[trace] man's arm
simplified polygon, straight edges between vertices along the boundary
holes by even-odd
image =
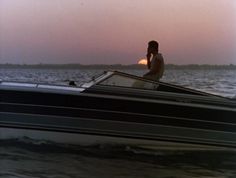
[[[161,69],[163,65],[163,58],[161,55],[161,58],[157,59],[152,59],[154,60],[153,67],[151,67],[149,72],[148,72],[143,76],[148,75],[153,75],[158,73],[161,72]]]
[[[151,63],[150,59],[151,57],[151,53],[147,53],[146,58],[147,56],[147,66],[149,70],[151,67]]]

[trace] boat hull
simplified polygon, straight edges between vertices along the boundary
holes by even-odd
[[[156,147],[161,143],[173,143],[172,145],[193,145],[204,147],[221,148],[236,148],[236,104],[225,99],[211,97],[172,93],[171,94],[153,91],[134,90],[134,89],[96,86],[84,91],[82,90],[63,90],[47,89],[13,86],[9,87],[3,86],[0,91],[0,139],[8,139],[20,137],[28,137],[33,139],[54,141],[59,142],[65,142],[71,140],[71,144],[76,144],[83,145],[85,141],[95,144],[99,142],[111,144],[128,144],[145,145],[149,147]]]
[[[221,149],[230,148],[234,149],[234,145],[236,137],[235,133],[210,130],[196,129],[191,128],[162,125],[124,122],[120,121],[90,119],[88,118],[80,118],[55,116],[12,113],[0,113],[1,120],[0,139],[20,139],[25,137],[41,141],[50,141],[60,143],[81,145],[112,144],[112,145],[117,144],[134,145],[140,147],[146,147],[158,149],[171,149],[169,148],[176,149]]]
[[[19,142],[39,145],[46,144],[58,144],[74,146],[119,146],[134,147],[142,149],[154,150],[187,151],[229,151],[236,151],[236,149],[228,147],[216,146],[200,144],[194,144],[177,142],[169,141],[151,140],[134,138],[116,137],[101,135],[96,135],[73,133],[68,133],[62,132],[34,130],[29,129],[7,128],[2,128],[0,133],[1,137],[1,141],[11,141],[11,140]]]

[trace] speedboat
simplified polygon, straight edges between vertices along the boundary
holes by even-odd
[[[30,83],[6,81],[0,81],[0,140],[28,138],[32,139],[52,141],[58,143],[63,143],[77,145],[112,144],[132,145],[145,148],[166,149],[236,149],[236,102],[235,100],[196,90],[162,82],[153,81],[129,74],[117,71],[107,71],[102,74],[94,78],[90,81],[77,87],[74,82],[67,86],[36,83]]]

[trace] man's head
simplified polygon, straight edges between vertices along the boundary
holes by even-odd
[[[159,45],[157,41],[151,40],[153,41],[149,41],[148,46],[148,53],[158,52]]]

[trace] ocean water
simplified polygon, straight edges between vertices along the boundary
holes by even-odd
[[[236,152],[226,151],[188,151],[168,150],[156,151],[146,150],[125,145],[119,145],[115,146],[107,145],[81,146],[64,145],[48,142],[41,142],[27,138],[19,140],[8,140],[0,141],[0,177],[7,178],[104,178],[188,178],[192,177],[211,178],[236,178]],[[162,80],[171,83],[232,98],[236,95],[236,70],[167,70]],[[90,80],[94,76],[101,74],[104,70],[76,70],[54,69],[0,69],[0,79],[11,81],[19,81],[49,83],[67,85],[70,80],[74,80],[78,85]],[[141,76],[146,70],[122,70],[125,72]]]
[[[231,98],[236,96],[236,70],[226,70],[222,69],[214,70],[192,70],[188,69],[182,70],[166,70],[164,75],[162,81],[183,86],[215,94]],[[101,70],[93,69],[88,70],[62,69],[0,69],[0,79],[3,80],[17,81],[36,82],[49,83],[67,85],[70,80],[75,81],[78,85],[88,81],[93,77],[102,74],[104,70],[100,69]],[[144,70],[138,70],[130,69],[128,70],[122,70],[120,71],[140,76],[141,76],[148,71]]]

